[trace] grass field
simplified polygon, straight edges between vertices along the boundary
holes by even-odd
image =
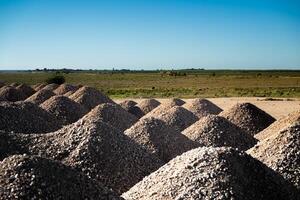
[[[181,70],[176,77],[166,72],[164,73],[156,71],[148,72],[123,72],[101,71],[103,72],[88,71],[63,74],[65,76],[67,83],[87,85],[97,88],[113,98],[121,98],[158,97],[162,98],[167,97],[179,97],[183,98],[198,97],[237,97],[244,96],[267,97],[300,97],[300,71],[251,71],[209,70]],[[19,83],[36,84],[44,81],[55,74],[50,72],[18,72],[6,73],[4,72],[0,74],[0,79],[9,83],[15,82]]]

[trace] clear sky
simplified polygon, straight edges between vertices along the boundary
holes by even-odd
[[[150,0],[146,1],[138,0],[77,1],[73,0],[0,0],[0,69],[33,69],[39,67],[59,68],[63,67],[108,69],[117,68],[145,69],[202,67],[206,68],[275,69],[281,68],[300,69],[300,0]]]

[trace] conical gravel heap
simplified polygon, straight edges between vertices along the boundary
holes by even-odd
[[[227,146],[237,148],[241,150],[246,150],[252,147],[256,144],[257,140],[252,136],[243,131],[243,130],[226,119],[222,117],[214,115],[207,115],[207,116],[200,118],[200,120],[196,122],[183,131],[182,134],[183,134],[192,140],[198,142],[202,146],[211,146],[218,147]]]
[[[21,84],[14,82],[9,85],[9,86],[14,87],[16,87]]]
[[[287,116],[283,117],[279,119],[273,123],[268,127],[254,136],[259,140],[262,140],[267,138],[273,134],[276,134],[281,130],[288,127],[294,123],[300,123],[300,110],[291,113]]]
[[[32,87],[35,91],[39,91],[39,90],[44,88],[47,84],[43,83],[39,83],[32,86]]]
[[[138,106],[142,111],[145,114],[149,113],[151,111],[155,108],[159,106],[161,103],[158,101],[154,99],[147,99],[143,100],[137,104],[137,108]]]
[[[25,94],[21,91],[12,86],[3,86],[0,90],[0,96],[3,102],[4,101],[9,101],[14,102],[24,100],[26,98]]]
[[[222,112],[220,115],[226,118],[230,121],[238,126],[248,133],[252,135],[254,135],[261,131],[267,127],[275,121],[275,119],[271,116],[251,103],[240,103],[242,104],[237,104],[228,110]]]
[[[50,98],[41,104],[40,107],[52,114],[60,121],[64,124],[69,124],[75,122],[83,116],[88,112],[88,110],[78,103],[72,100],[67,97],[61,95],[57,95]]]
[[[178,106],[174,106],[162,114],[156,117],[156,118],[161,120],[163,121],[169,126],[173,128],[178,131],[182,131],[197,121],[198,119],[193,113],[189,111],[182,107]]]
[[[175,98],[170,98],[172,99],[167,99],[163,104],[167,105],[176,106],[181,106],[185,104],[185,101],[181,100],[183,99]]]
[[[55,94],[59,95],[63,95],[69,92],[74,92],[79,89],[79,86],[77,86],[69,84],[63,84],[61,85],[53,91]]]
[[[266,200],[277,199],[288,199],[288,195],[295,200],[295,191],[287,190],[287,186],[282,184],[281,179],[278,175],[261,163],[246,154],[228,147],[202,147],[187,152],[175,158],[165,165],[142,180],[128,191],[121,196],[128,200],[144,200],[153,199],[157,200],[174,199],[234,199],[253,200],[262,199]]]
[[[84,119],[90,119],[96,121],[101,121],[105,122],[109,124],[115,128],[121,131],[123,131],[130,127],[136,122],[139,120],[133,115],[129,113],[125,110],[119,105],[118,104],[104,103],[105,104],[101,104],[96,107],[86,115],[85,114]]]
[[[0,162],[0,199],[104,199],[122,199],[113,192],[106,188],[101,184],[74,170],[58,162],[48,159],[35,156],[21,155],[14,155]]]
[[[59,85],[55,83],[52,83],[47,85],[42,89],[45,89],[53,91],[59,87]]]
[[[210,101],[206,99],[194,99],[187,103],[186,103],[182,106],[193,113],[199,118],[206,116],[210,114],[218,115],[222,110],[222,109],[218,107],[218,106],[214,104]]]
[[[96,106],[102,103],[114,103],[111,99],[103,94],[99,91],[93,88],[84,86],[84,87],[79,88],[77,91],[70,96],[68,97],[71,99],[87,108],[89,110],[93,109]]]
[[[162,121],[158,119],[152,118],[140,119],[136,124],[135,124],[124,132],[124,134],[130,137],[134,141],[149,152],[156,155],[165,162],[167,162],[178,155],[180,155],[185,152],[199,146],[197,143],[192,141],[183,135],[179,132],[169,127]]]
[[[20,133],[40,133],[51,132],[57,130],[61,127],[61,123],[51,114],[41,108],[37,105],[29,102],[0,102],[0,130],[9,131]]]
[[[22,84],[18,86],[17,85],[16,89],[19,90],[24,94],[25,94],[26,98],[32,95],[36,92],[34,89],[29,86],[25,84]]]
[[[280,174],[287,180],[291,183],[298,188],[300,195],[300,123],[296,123],[282,130],[280,130],[273,134],[271,136],[257,144],[257,145],[249,150],[248,149],[248,153],[255,158],[256,158]]]
[[[138,118],[142,118],[140,117],[144,116],[144,112],[138,107],[136,102],[131,100],[126,100],[118,104],[120,105],[120,106],[128,112],[132,114]]]
[[[31,102],[36,104],[39,105],[51,97],[55,95],[53,92],[53,91],[45,89],[41,89],[39,90],[35,93],[29,97],[24,101],[29,102]]]

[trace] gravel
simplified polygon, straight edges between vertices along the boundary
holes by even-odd
[[[53,91],[59,87],[59,85],[54,83],[50,84],[49,84],[44,87],[43,88],[43,89],[47,89]]]
[[[237,104],[228,110],[221,112],[220,115],[226,118],[230,121],[238,126],[248,133],[252,135],[254,135],[266,128],[276,120],[271,116],[251,103],[240,103],[242,104]]]
[[[41,104],[40,107],[52,114],[60,121],[65,125],[68,124],[75,122],[86,114],[88,111],[87,109],[78,103],[72,100],[67,97],[61,95],[57,95],[50,98]]]
[[[158,157],[165,162],[167,162],[178,155],[180,155],[185,152],[199,146],[197,143],[192,141],[183,135],[179,132],[169,127],[162,121],[158,119],[152,118],[140,119],[136,124],[135,124],[124,132],[124,134],[130,137],[134,141],[142,147],[152,154],[154,154]]]
[[[0,97],[2,100],[3,101],[9,101],[14,102],[24,100],[26,97],[24,93],[23,93],[19,90],[12,86],[3,86],[0,90]]]
[[[138,119],[133,115],[129,113],[125,110],[119,105],[118,104],[104,103],[105,104],[101,104],[96,107],[85,116],[84,115],[84,119],[89,119],[97,121],[101,121],[105,122],[109,124],[113,127],[121,131],[125,131],[127,128],[131,127],[134,123],[138,121]]]
[[[142,100],[139,104],[138,102],[137,107],[139,107],[142,111],[145,114],[149,113],[151,111],[155,108],[159,106],[161,103],[158,101],[154,99],[144,99],[146,100]]]
[[[192,140],[198,142],[202,146],[209,146],[220,147],[225,146],[237,148],[241,150],[246,150],[254,146],[258,141],[252,136],[243,131],[243,130],[229,121],[225,118],[219,116],[213,115],[207,115],[207,116],[200,118],[200,120],[196,122],[181,133],[183,134]]]
[[[99,91],[94,88],[84,86],[84,87],[79,88],[77,91],[70,96],[68,97],[71,99],[87,108],[89,110],[93,109],[96,106],[102,103],[114,103],[111,99],[103,94]]]
[[[206,99],[193,99],[193,100],[187,103],[182,106],[183,107],[195,114],[198,118],[200,118],[208,115],[211,114],[217,115],[218,114],[223,110],[208,100]]]
[[[20,133],[38,133],[51,132],[57,130],[61,127],[61,123],[52,115],[35,104],[28,102],[0,102],[0,130],[15,132]]]
[[[16,150],[9,148],[2,156],[6,156],[17,151],[18,152],[27,153],[33,155],[38,155],[60,161],[69,166],[83,173],[89,177],[111,188],[119,194],[126,191],[144,177],[160,167],[164,164],[160,159],[150,154],[121,132],[104,122],[91,120],[86,118],[80,120],[73,124],[67,126],[53,133],[25,135],[23,134],[14,134],[10,133],[5,135],[4,142],[2,139],[3,146],[9,146],[12,142],[16,148]]]
[[[36,91],[38,91],[46,86],[48,84],[43,83],[39,83],[32,86],[32,88]]]
[[[75,86],[70,84],[64,84],[60,85],[58,88],[57,87],[54,91],[55,94],[59,95],[63,95],[69,92],[73,92],[73,93],[79,89],[79,86]]]
[[[41,89],[39,90],[31,96],[26,99],[25,101],[27,102],[31,102],[36,104],[39,105],[51,97],[55,95],[55,93],[53,91],[45,89]]]
[[[5,86],[5,82],[1,80],[0,81],[0,88],[4,86]]]
[[[268,127],[254,136],[259,140],[263,140],[267,138],[273,134],[276,134],[281,130],[288,127],[294,123],[299,122],[300,122],[300,110],[291,113],[287,116],[283,117],[279,119],[273,123]]]
[[[178,131],[182,131],[191,125],[198,120],[197,116],[196,116],[191,112],[184,108],[179,106],[174,106],[165,112],[155,118],[160,119],[163,121],[169,126],[173,128]]]
[[[248,151],[249,154],[255,158],[256,158],[280,174],[288,181],[298,188],[298,190],[300,195],[300,122],[293,124],[286,128],[282,130],[277,131],[267,138],[259,143],[254,147]]]
[[[120,105],[120,106],[128,112],[132,114],[138,118],[142,118],[140,117],[144,116],[144,112],[138,107],[136,102],[131,100],[126,100],[118,104]]]
[[[0,164],[0,199],[104,199],[122,199],[116,194],[105,187],[101,184],[74,170],[58,162],[48,159],[35,156],[30,156],[26,155],[15,155],[5,159]]]
[[[15,88],[18,90],[22,92],[26,97],[26,98],[32,95],[36,92],[34,89],[29,86],[25,84],[20,84],[22,85],[19,85]]]
[[[128,191],[121,196],[128,200],[156,200],[175,199],[179,200],[186,199],[232,199],[255,200],[262,199],[266,200],[277,199],[287,199],[288,195],[292,196],[294,191],[290,190],[286,190],[287,186],[283,184],[282,180],[277,174],[255,159],[246,154],[228,147],[201,147],[187,152],[175,158],[165,165],[142,180]]]

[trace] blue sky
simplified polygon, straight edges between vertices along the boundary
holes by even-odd
[[[63,67],[108,69],[117,68],[145,69],[202,67],[214,69],[223,68],[256,69],[300,69],[300,0],[152,0],[127,0],[88,1],[65,0],[0,0],[0,69],[27,69],[41,67],[59,68]]]

